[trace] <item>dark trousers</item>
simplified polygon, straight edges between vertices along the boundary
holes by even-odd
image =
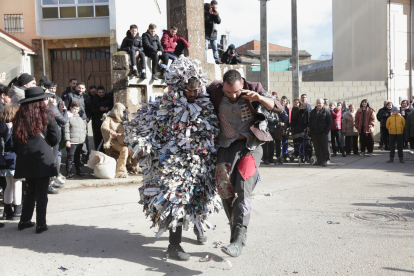
[[[70,148],[66,147],[67,159],[66,165],[66,169],[67,173],[71,173],[72,169],[72,164],[74,160],[75,162],[75,167],[77,172],[79,172],[81,167],[80,161],[80,157],[82,149],[83,143],[79,144],[71,144],[71,146]]]
[[[395,144],[397,143],[398,156],[401,160],[403,157],[403,140],[404,142],[403,134],[400,134],[396,135],[390,134],[389,136],[390,154],[390,158],[392,158],[392,160],[395,156]]]
[[[184,53],[185,46],[183,42],[179,40],[174,51],[172,52],[166,52],[166,54],[170,59],[175,60],[182,54]]]
[[[36,222],[38,226],[46,225],[46,213],[47,209],[48,197],[47,193],[49,184],[49,177],[42,177],[38,178],[26,178],[27,185],[26,194],[23,204],[22,212],[20,221],[31,221],[33,214],[35,205],[36,203]]]
[[[5,177],[0,177],[0,187],[4,188],[3,189],[3,191],[5,191],[7,184]]]
[[[134,66],[138,65],[137,64],[136,50],[130,50],[128,53],[130,57],[132,65]],[[146,68],[145,61],[145,56],[144,52],[140,51],[139,54],[140,63],[141,69],[142,70]]]
[[[347,136],[345,137],[346,143],[346,154],[351,154],[351,147],[352,149],[354,154],[358,154],[358,135],[354,135],[356,136]]]
[[[387,128],[385,127],[380,127],[380,133],[382,144],[380,141],[380,145],[384,145],[384,146],[387,150],[389,147],[389,133]]]
[[[365,153],[365,148],[367,148],[369,154],[373,152],[374,141],[374,138],[373,133],[363,133],[363,129],[361,134],[360,132],[360,137],[361,153]]]
[[[317,162],[322,163],[327,162],[329,159],[329,149],[328,134],[324,133],[312,133],[311,137],[315,152],[315,155],[317,159]]]
[[[162,60],[162,64],[168,65],[168,63],[169,57],[164,53],[160,56],[158,56],[156,52],[153,52],[145,51],[145,55],[150,58],[152,59],[152,74],[156,74],[157,72],[157,67],[160,59]]]
[[[263,149],[263,160],[271,162],[274,161],[275,143],[275,131],[271,129],[269,131],[272,136],[273,140],[267,142],[262,145]],[[280,146],[279,144],[279,148],[280,150]]]
[[[414,137],[410,137],[410,148],[413,149],[414,149]]]
[[[281,157],[281,140],[277,140],[275,139],[274,141],[276,149],[276,156],[277,158]]]
[[[303,145],[304,139],[302,138],[295,138],[297,139],[293,139],[295,150],[295,156],[298,157],[299,155],[299,150],[305,153],[309,160],[312,156],[312,150],[311,141],[305,139],[305,147],[303,150]]]
[[[337,148],[336,143],[338,146],[338,148],[341,153],[344,153],[344,149],[342,145],[341,132],[341,130],[339,129],[335,130],[331,130],[331,142],[333,153],[336,154],[337,150]]]
[[[257,147],[254,151],[249,151],[246,147],[246,140],[239,140],[234,142],[227,148],[219,147],[217,155],[217,184],[225,212],[230,223],[231,233],[230,242],[233,242],[236,232],[237,227],[243,227],[247,228],[249,223],[252,207],[252,193],[256,185],[258,179],[260,162],[263,154],[261,146]],[[238,168],[239,163],[243,157],[248,155],[252,155],[257,168],[252,176],[244,180]],[[245,244],[246,237],[245,235],[242,239],[243,244]],[[246,165],[252,169],[252,164]],[[236,193],[238,197],[234,197]]]
[[[182,226],[178,226],[177,228],[176,226],[176,230],[174,233],[173,231],[170,227],[169,231],[169,243],[172,245],[179,245],[181,243],[182,235]],[[178,221],[179,223],[183,222],[183,219],[181,219]]]

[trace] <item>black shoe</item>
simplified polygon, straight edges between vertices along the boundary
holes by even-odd
[[[393,163],[395,161],[393,160],[395,159],[391,158],[387,161],[385,162],[389,163]]]
[[[48,186],[48,190],[47,193],[50,194],[58,194],[59,192],[59,191],[55,189],[51,186]]]
[[[247,230],[245,227],[236,226],[236,230],[235,237],[232,243],[226,247],[222,247],[221,251],[222,250],[225,253],[233,257],[237,257],[241,254],[243,246],[242,242]]]
[[[194,234],[196,234],[198,243],[202,245],[206,244],[208,240],[206,235],[201,235],[198,230],[196,226],[194,226]]]
[[[316,166],[320,166],[321,164],[321,163],[317,161],[318,162],[316,162],[312,165]]]
[[[77,175],[81,177],[84,177],[84,173],[80,172],[82,171],[77,171],[79,172],[76,172],[76,176]]]
[[[152,77],[153,80],[158,80],[158,78],[156,74],[153,74]]]
[[[63,188],[66,187],[62,184],[55,183],[57,182],[55,180],[52,185],[51,186],[51,187],[56,188]]]
[[[342,153],[342,157],[346,157],[348,156],[344,153]]]
[[[66,178],[67,179],[73,179],[73,174],[71,173],[67,173]]]
[[[42,225],[44,226],[36,226],[36,234],[39,234],[47,230],[48,230],[48,228],[47,224]]]
[[[168,257],[171,258],[182,261],[187,261],[190,259],[190,255],[186,253],[185,252],[180,245],[173,245],[169,244],[167,251]]]
[[[219,60],[214,62],[217,64],[224,64]]]
[[[264,163],[265,165],[269,165],[269,161],[267,160],[265,160]]]
[[[20,231],[26,229],[24,228],[29,228],[35,226],[35,223],[30,221],[24,222],[20,221],[18,224],[18,230]]]
[[[10,204],[4,204],[3,216],[0,218],[3,220],[12,220],[13,218],[13,212],[12,205]]]
[[[145,72],[144,71],[141,75],[141,78],[146,79],[147,79],[147,76]]]
[[[0,223],[0,228],[2,228],[6,225],[4,223]]]
[[[22,207],[21,205],[14,205],[14,211],[12,220],[20,220],[21,215]]]
[[[137,77],[139,76],[139,74],[137,70],[135,68],[133,71],[133,75]]]
[[[399,162],[401,163],[405,163],[405,161],[403,161],[403,158],[399,158]]]
[[[327,162],[322,162],[321,166],[326,167],[328,166]]]

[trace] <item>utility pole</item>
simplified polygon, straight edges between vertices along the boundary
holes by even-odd
[[[300,98],[299,97],[299,59],[298,42],[297,21],[297,0],[292,0],[291,2],[292,8],[291,6],[292,20],[292,61],[291,59],[292,67],[292,99]]]
[[[260,51],[260,59],[261,68],[260,77],[260,81],[264,89],[267,91],[270,89],[269,80],[269,60],[268,37],[268,20],[267,13],[268,9],[267,8],[269,0],[260,0],[260,21],[261,35],[260,44],[261,42]]]

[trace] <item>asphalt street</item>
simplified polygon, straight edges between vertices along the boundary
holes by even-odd
[[[5,227],[0,230],[0,275],[241,275],[414,275],[414,155],[405,154],[406,163],[387,164],[388,152],[375,151],[373,157],[350,156],[333,158],[333,163],[326,168],[292,163],[278,165],[260,166],[261,181],[254,191],[252,218],[248,231],[248,240],[241,256],[237,258],[228,257],[212,244],[217,241],[227,244],[229,240],[229,226],[224,211],[214,215],[210,221],[218,226],[216,230],[207,232],[209,240],[206,245],[198,245],[192,231],[184,232],[182,247],[193,257],[187,263],[164,258],[168,243],[168,232],[157,239],[149,221],[143,215],[138,193],[139,183],[86,186],[69,184],[57,195],[49,195],[47,222],[50,230],[36,235],[34,228],[17,231],[17,222],[7,221]],[[199,262],[207,254],[214,258],[208,262]],[[222,260],[230,260],[231,267]],[[90,180],[75,180],[79,182]]]

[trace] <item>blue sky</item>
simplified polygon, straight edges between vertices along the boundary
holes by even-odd
[[[300,50],[306,50],[312,55],[312,59],[318,59],[321,54],[325,52],[332,54],[333,43],[332,42],[332,0],[297,0],[298,12],[298,41]],[[219,11],[222,21],[218,28],[220,36],[227,30],[231,30],[229,42],[237,47],[254,39],[260,40],[260,2],[256,0],[218,0]],[[269,42],[283,46],[291,47],[291,0],[270,0],[268,3],[270,18],[269,16]],[[206,3],[211,1],[204,0]]]

